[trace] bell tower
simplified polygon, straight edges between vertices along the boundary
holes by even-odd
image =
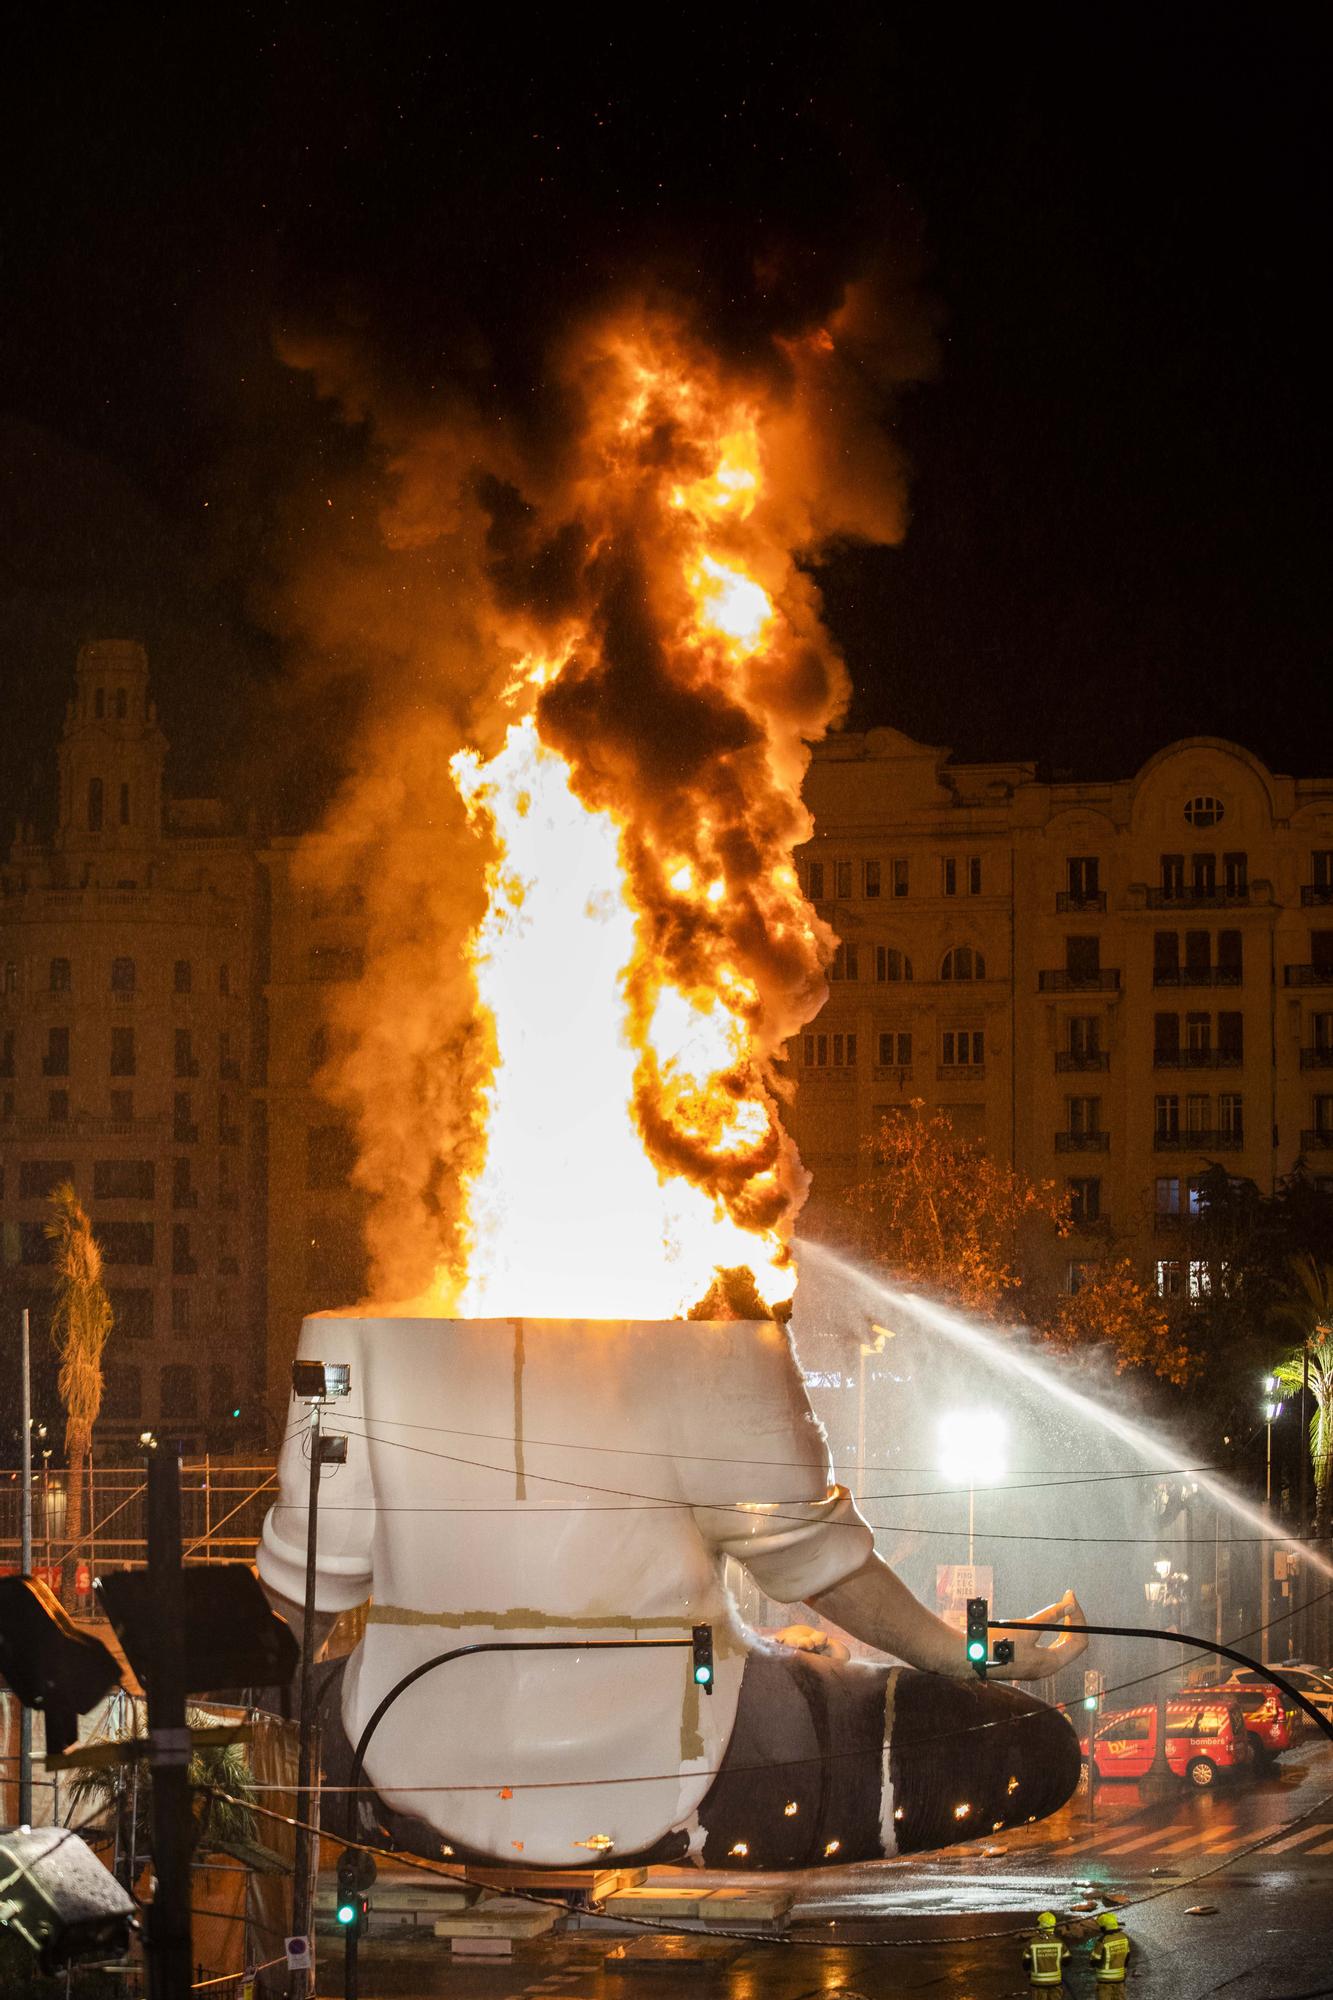
[[[67,707],[59,753],[60,815],[56,845],[66,853],[101,854],[117,861],[155,849],[162,833],[162,785],[166,746],[148,690],[148,662],[145,648],[133,641],[99,640],[86,643],[78,652],[75,695]]]

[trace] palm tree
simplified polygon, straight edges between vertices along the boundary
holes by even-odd
[[[1315,1488],[1315,1540],[1324,1542],[1329,1536],[1331,1489],[1333,1485],[1333,1267],[1308,1254],[1293,1261],[1293,1269],[1297,1284],[1292,1296],[1276,1310],[1274,1317],[1297,1329],[1302,1349],[1273,1369],[1277,1380],[1288,1393],[1299,1391],[1306,1377],[1314,1405],[1310,1423],[1309,1441]]]
[[[102,1279],[102,1256],[89,1219],[70,1182],[57,1184],[50,1197],[51,1216],[43,1227],[52,1244],[56,1283],[50,1335],[60,1359],[58,1390],[66,1411],[65,1448],[69,1471],[66,1524],[68,1569],[84,1529],[86,1475],[94,1425],[100,1412],[103,1390],[102,1356],[114,1320]]]
[[[187,1771],[193,1796],[195,1852],[208,1852],[243,1843],[253,1845],[256,1840],[255,1816],[246,1803],[257,1796],[247,1753],[241,1744],[219,1743],[193,1746]],[[140,1767],[138,1783],[132,1787],[126,1767],[84,1769],[74,1778],[70,1793],[76,1803],[93,1805],[105,1819],[104,1840],[111,1842],[119,1818],[125,1880],[133,1882],[136,1857],[147,1855],[151,1844],[152,1806],[151,1770],[146,1762]],[[133,1723],[128,1736],[141,1741],[146,1737],[146,1707],[139,1697],[131,1697]],[[192,1710],[187,1718],[192,1731],[210,1725],[215,1718]],[[129,1824],[132,1799],[134,1824]],[[230,1796],[217,1797],[214,1790]]]

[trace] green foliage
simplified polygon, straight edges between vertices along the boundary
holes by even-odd
[[[246,1804],[236,1805],[212,1795],[211,1786],[242,1801],[254,1801],[255,1790],[245,1745],[233,1743],[198,1746],[192,1751],[188,1773],[193,1795],[197,1850],[208,1851],[222,1842],[256,1841],[256,1818]],[[151,1772],[146,1759],[140,1763],[136,1795],[130,1767],[85,1770],[76,1774],[70,1789],[75,1802],[95,1808],[107,1841],[113,1840],[116,1814],[122,1815],[122,1850],[131,1850],[129,1815],[133,1800],[136,1821],[132,1851],[145,1856],[150,1846],[152,1805]],[[146,1712],[143,1702],[133,1701],[135,1736],[146,1733]],[[192,1711],[187,1718],[191,1730],[209,1727],[214,1718]]]

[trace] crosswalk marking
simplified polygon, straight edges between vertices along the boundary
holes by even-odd
[[[1323,1827],[1318,1825],[1304,1827],[1280,1840],[1272,1842],[1266,1850],[1270,1853],[1281,1853],[1307,1840],[1317,1838],[1327,1830]]]
[[[1309,1850],[1311,1854],[1320,1856],[1328,1854],[1333,1854],[1333,1840],[1328,1840]],[[1319,1829],[1321,1832],[1325,1829]]]

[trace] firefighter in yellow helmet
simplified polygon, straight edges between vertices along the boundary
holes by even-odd
[[[1027,1967],[1031,1988],[1047,1990],[1060,1987],[1063,1982],[1063,1966],[1069,1955],[1068,1948],[1057,1933],[1055,1915],[1048,1911],[1040,1914],[1035,1932],[1026,1940],[1023,1950],[1023,1963]]]
[[[1097,1993],[1105,1997],[1126,1978],[1126,1963],[1130,1949],[1130,1940],[1120,1928],[1115,1912],[1107,1911],[1097,1917],[1099,1935],[1092,1945],[1090,1956],[1095,1975]]]

